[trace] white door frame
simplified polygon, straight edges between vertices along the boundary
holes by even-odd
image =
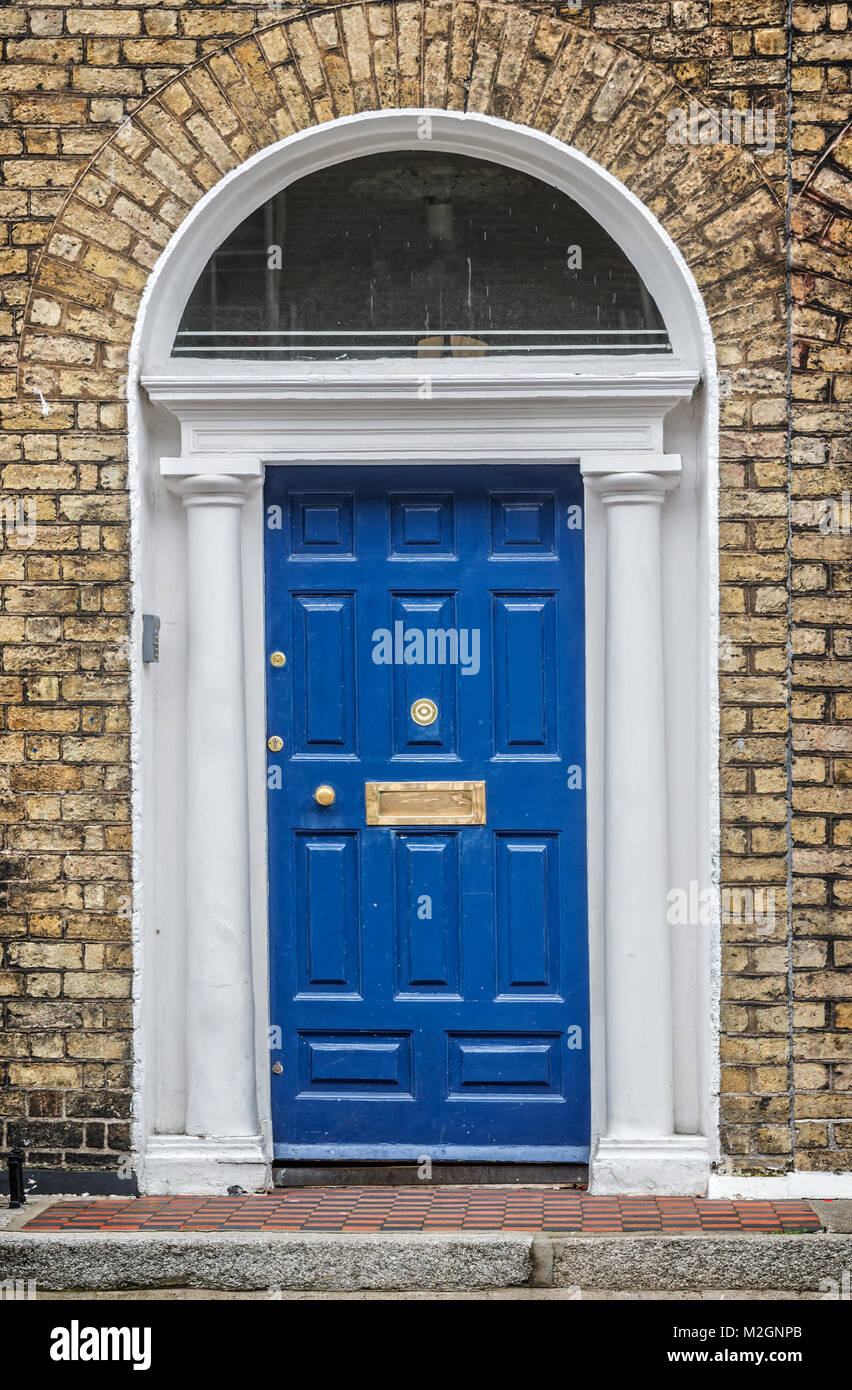
[[[670,887],[713,888],[718,857],[716,659],[715,364],[704,306],[682,258],[646,208],[592,161],[543,134],[486,117],[406,110],[347,118],[283,140],[222,180],[184,222],[151,277],[134,339],[130,387],[135,609],[162,615],[161,664],[134,671],[135,934],[138,968],[135,1154],[143,1190],[153,1192],[263,1186],[270,1156],[266,886],[262,512],[258,487],[265,465],[553,462],[582,468],[586,482],[589,881],[592,1021],[593,1185],[597,1191],[704,1191],[716,1143],[715,1097],[718,923],[671,931],[664,915]],[[289,182],[329,163],[386,149],[421,148],[424,118],[433,148],[495,159],[550,182],[581,202],[630,256],[661,308],[673,346],[673,356],[350,363],[202,363],[167,358],[186,298],[210,253],[248,212]],[[218,1008],[224,1025],[214,1039],[209,1021]]]

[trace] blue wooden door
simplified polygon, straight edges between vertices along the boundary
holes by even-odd
[[[284,747],[268,754],[272,1110],[276,1157],[584,1160],[588,1157],[589,1105],[584,702],[584,551],[581,480],[576,467],[267,468],[265,501],[267,736]],[[335,800],[322,806],[314,796],[319,787],[330,788]],[[391,820],[367,823],[371,804]]]

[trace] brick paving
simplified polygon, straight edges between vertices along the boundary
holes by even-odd
[[[42,1211],[22,1228],[29,1232],[275,1232],[506,1231],[510,1230],[589,1233],[688,1232],[817,1232],[822,1225],[808,1202],[793,1200],[765,1201],[708,1200],[699,1198],[599,1197],[566,1189],[469,1187],[418,1190],[407,1188],[311,1188],[271,1195],[225,1198],[196,1196],[107,1200],[62,1201]]]

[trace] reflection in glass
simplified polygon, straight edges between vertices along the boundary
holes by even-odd
[[[211,358],[340,360],[404,356],[418,357],[671,351],[661,314],[635,269],[613,240],[576,202],[546,183],[501,165],[457,155],[420,151],[376,154],[321,170],[289,186],[245,219],[211,257],[189,297],[173,350],[176,355]]]

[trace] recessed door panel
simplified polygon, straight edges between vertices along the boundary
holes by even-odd
[[[303,1034],[300,1038],[300,1095],[347,1098],[393,1094],[411,1095],[411,1052],[409,1036],[334,1033],[322,1035]]]
[[[554,555],[556,531],[556,500],[553,494],[516,493],[493,495],[491,499],[491,555],[508,558],[521,556],[546,558]]]
[[[354,500],[352,495],[338,495],[323,492],[310,494],[290,494],[290,539],[292,556],[349,558],[354,552]]]
[[[329,594],[294,594],[293,599],[293,656],[295,712],[294,745],[296,752],[353,753],[355,745],[355,595]]]
[[[542,1098],[546,1096],[557,1102],[561,1102],[561,1039],[558,1034],[542,1035],[523,1034],[455,1037],[450,1038],[450,1093],[453,1097],[476,1096],[482,1098]]]
[[[559,928],[558,835],[520,837],[500,834],[495,839],[498,952],[498,990],[501,995],[559,993]]]
[[[557,631],[556,594],[511,593],[494,595],[493,611],[494,691],[495,695],[494,726],[495,752],[504,756],[545,755],[555,753],[557,734],[557,666],[556,635]]]
[[[459,993],[459,973],[460,951],[458,835],[421,836],[398,834],[394,837],[396,853],[398,994]]]
[[[394,748],[395,756],[434,755],[454,756],[456,752],[456,696],[458,661],[452,662],[458,640],[454,594],[417,596],[394,594],[392,601]],[[434,704],[434,716],[429,723],[417,722],[417,703],[425,700]]]
[[[297,834],[295,838],[295,920],[299,925],[298,940],[300,965],[298,987],[300,993],[330,991],[358,994],[360,979],[360,915],[357,834]]]
[[[454,500],[451,494],[427,493],[414,493],[405,495],[391,495],[389,502],[389,530],[391,541],[391,556],[404,559],[451,558],[454,552]]]

